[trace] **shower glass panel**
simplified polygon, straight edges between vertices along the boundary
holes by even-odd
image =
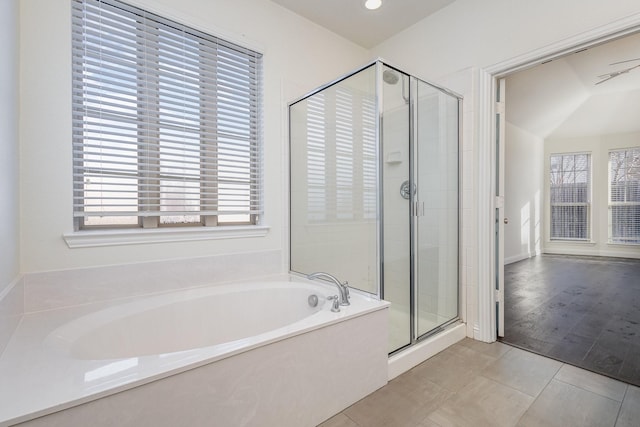
[[[382,69],[382,117],[381,121],[382,149],[383,238],[383,267],[384,299],[392,303],[389,312],[390,321],[389,326],[389,351],[394,351],[410,344],[412,335],[411,308],[411,228],[409,180],[410,174],[410,104],[409,93],[410,77],[383,64]]]
[[[401,351],[457,319],[459,310],[459,259],[458,255],[459,239],[459,98],[448,91],[429,84],[379,61],[377,61],[290,104],[289,109],[290,129],[290,271],[304,274],[323,271],[349,282],[349,287],[380,296],[391,303],[389,315],[389,353]]]
[[[459,242],[459,223],[458,219],[459,205],[459,174],[458,170],[459,130],[459,102],[457,98],[416,78],[416,127],[414,149],[414,160],[417,192],[416,197],[415,254],[416,252],[414,272],[417,292],[415,312],[416,328],[418,338],[433,331],[442,325],[458,317],[458,288],[457,284],[459,272],[458,252]]]
[[[328,272],[341,280],[347,280],[350,287],[378,295],[379,272],[377,246],[378,233],[377,214],[377,155],[376,68],[375,64],[297,102],[290,104],[290,270],[305,274],[320,271]]]

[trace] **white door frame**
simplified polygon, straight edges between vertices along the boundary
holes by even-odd
[[[497,339],[496,326],[496,303],[495,282],[496,278],[495,257],[495,210],[496,206],[495,181],[496,174],[495,115],[495,98],[497,79],[535,65],[636,32],[640,31],[640,12],[615,21],[528,53],[479,70],[477,98],[478,117],[478,249],[478,323],[474,333],[474,338],[486,342],[492,342]]]

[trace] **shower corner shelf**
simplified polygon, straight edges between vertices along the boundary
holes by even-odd
[[[388,164],[401,164],[403,160],[402,159],[402,153],[399,151],[395,151],[387,154],[385,158],[385,163]]]

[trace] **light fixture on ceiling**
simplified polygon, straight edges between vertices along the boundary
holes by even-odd
[[[366,8],[370,10],[374,10],[380,8],[382,4],[382,0],[365,0],[364,4]]]
[[[636,65],[621,70],[613,71],[613,72],[597,76],[600,80],[594,84],[597,85],[603,83],[619,76],[625,74],[629,73],[630,71],[640,67],[640,65]],[[615,65],[629,62],[638,61],[640,60],[640,57],[635,59],[631,59],[622,61],[615,62],[609,65]]]

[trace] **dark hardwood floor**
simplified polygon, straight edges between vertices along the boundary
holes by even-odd
[[[505,266],[505,335],[503,342],[583,368],[640,386],[640,260],[598,257],[585,257],[554,255],[542,255]]]

